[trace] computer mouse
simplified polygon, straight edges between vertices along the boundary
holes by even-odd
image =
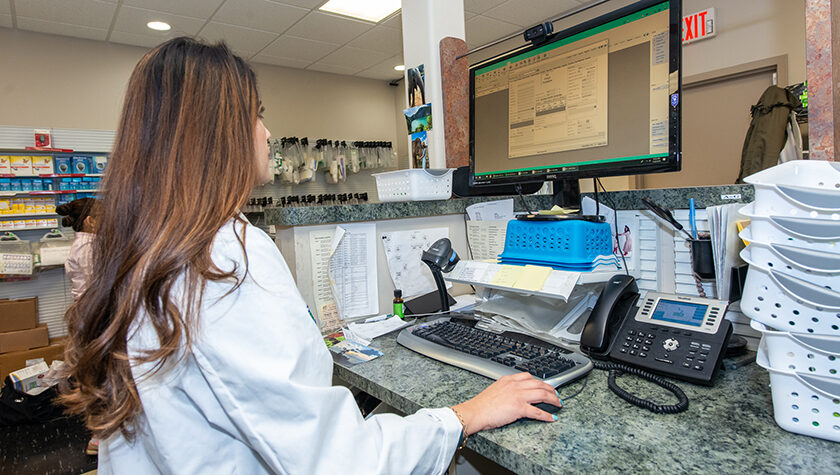
[[[540,403],[534,404],[533,405],[538,408],[542,410],[551,414],[558,412],[561,408],[552,404],[541,402]]]

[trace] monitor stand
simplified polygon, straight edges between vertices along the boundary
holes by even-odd
[[[563,208],[581,209],[581,196],[579,183],[579,179],[561,179],[552,181],[553,191],[553,204]]]

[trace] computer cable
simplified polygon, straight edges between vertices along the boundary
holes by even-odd
[[[536,214],[531,211],[526,202],[524,196],[521,191],[521,185],[518,184],[514,186],[515,189],[519,195],[523,207],[527,213],[532,215]]]
[[[658,414],[673,414],[683,412],[689,408],[689,401],[682,389],[661,377],[650,373],[639,368],[633,367],[619,363],[593,360],[596,369],[609,371],[608,378],[608,386],[611,391],[629,403]],[[678,400],[678,404],[668,405],[660,405],[648,400],[635,396],[619,386],[616,382],[616,378],[625,373],[632,374],[649,381],[663,388],[675,395]]]
[[[618,237],[619,233],[617,221],[617,214],[616,207],[614,203],[609,197],[605,188],[598,177],[594,179],[599,186],[600,186],[604,193],[604,197],[608,200],[608,204],[612,207],[614,214],[614,223],[615,235],[616,247],[621,257],[625,273],[629,276],[629,269],[627,265],[626,260],[624,253],[621,249],[621,245]],[[597,186],[595,188],[597,191]]]

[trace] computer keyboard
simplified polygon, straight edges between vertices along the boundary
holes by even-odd
[[[527,372],[555,387],[571,382],[587,374],[593,367],[592,362],[585,356],[570,349],[555,345],[524,334],[513,332],[496,333],[476,327],[477,320],[453,318],[443,318],[431,322],[414,325],[401,331],[397,339],[398,343],[412,350],[429,357],[493,379],[498,379],[505,375]]]

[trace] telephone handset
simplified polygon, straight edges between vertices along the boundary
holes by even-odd
[[[703,385],[711,385],[717,371],[732,332],[731,323],[724,319],[727,302],[716,300],[648,292],[638,307],[634,306],[639,298],[638,288],[634,279],[628,275],[615,275],[607,282],[582,332],[580,344],[581,350],[596,360],[612,360],[612,362],[594,361],[596,368],[610,370],[609,383],[610,389],[627,401],[659,413],[680,412],[688,407],[688,401],[680,388],[648,371]],[[636,397],[617,387],[615,377],[622,373],[632,373],[649,380],[673,392],[680,401],[676,406],[659,406]]]
[[[615,332],[617,328],[633,307],[639,297],[638,288],[634,278],[627,275],[619,274],[612,277],[606,284],[599,297],[581,334],[581,349],[592,357],[605,357],[609,350],[610,334]]]

